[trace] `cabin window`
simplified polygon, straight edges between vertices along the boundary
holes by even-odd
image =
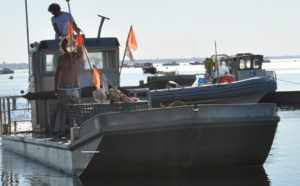
[[[239,68],[241,69],[245,69],[245,61],[241,59],[240,61]]]
[[[115,51],[104,51],[100,52],[89,52],[88,57],[88,59],[84,59],[84,68],[85,70],[90,69],[90,64],[92,68],[93,64],[94,65],[99,69],[103,69],[116,68]]]
[[[253,62],[253,68],[255,69],[259,69],[260,68],[259,59],[254,59]]]
[[[247,69],[251,68],[251,60],[248,59],[246,62],[246,67]]]
[[[46,66],[46,72],[51,72],[56,71],[58,56],[59,58],[59,54],[47,54],[46,57],[46,64],[45,62]]]
[[[232,69],[232,66],[233,62],[232,61],[228,61],[227,64],[228,68],[231,69]]]

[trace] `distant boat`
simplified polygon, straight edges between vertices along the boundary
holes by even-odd
[[[0,74],[10,74],[14,73],[14,71],[10,69],[6,68],[2,68],[4,69],[0,70]]]
[[[157,74],[170,75],[168,76],[172,75],[175,75],[176,73],[176,71],[157,71]]]
[[[123,67],[131,68],[135,67],[131,64],[123,64]]]
[[[204,65],[204,62],[194,61],[196,62],[191,62],[188,64],[193,65]]]
[[[263,59],[263,63],[270,63],[271,62],[267,57]]]
[[[142,63],[136,63],[132,66],[135,68],[142,68],[144,64]]]
[[[9,79],[13,79],[13,76],[10,76]]]
[[[175,61],[170,61],[172,62],[161,64],[164,66],[180,66],[178,65],[180,64]]]
[[[148,63],[144,63],[144,66],[143,64],[142,69],[144,73],[149,73],[154,74],[158,71],[157,70],[153,65],[153,63],[147,62]]]

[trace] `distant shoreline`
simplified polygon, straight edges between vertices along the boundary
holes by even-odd
[[[28,70],[30,68],[9,68],[12,70]]]

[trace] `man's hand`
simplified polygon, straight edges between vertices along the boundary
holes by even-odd
[[[54,91],[54,95],[57,96],[57,88],[55,88]]]

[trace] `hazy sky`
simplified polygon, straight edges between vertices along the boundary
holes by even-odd
[[[70,0],[71,12],[77,24],[83,31],[87,37],[97,37],[100,20],[97,14],[111,18],[106,20],[102,29],[101,37],[117,37],[121,45],[120,50],[120,58],[122,58],[125,43],[131,24],[136,36],[138,47],[137,51],[133,51],[134,59],[179,58],[194,58],[193,49],[196,57],[204,57],[212,55],[215,51],[214,42],[216,40],[218,53],[224,53],[231,55],[242,52],[250,52],[267,56],[300,55],[299,45],[300,41],[300,0],[153,0],[149,1],[141,0]],[[8,0],[0,7],[1,17],[1,31],[2,39],[0,57],[0,64],[4,61],[8,63],[21,62],[27,62],[27,43],[25,9],[25,0]],[[51,22],[51,14],[47,10],[49,5],[54,2],[59,3],[64,11],[68,11],[68,3],[64,0],[27,0],[29,21],[29,29],[30,43],[37,41],[54,38],[54,32]]]

